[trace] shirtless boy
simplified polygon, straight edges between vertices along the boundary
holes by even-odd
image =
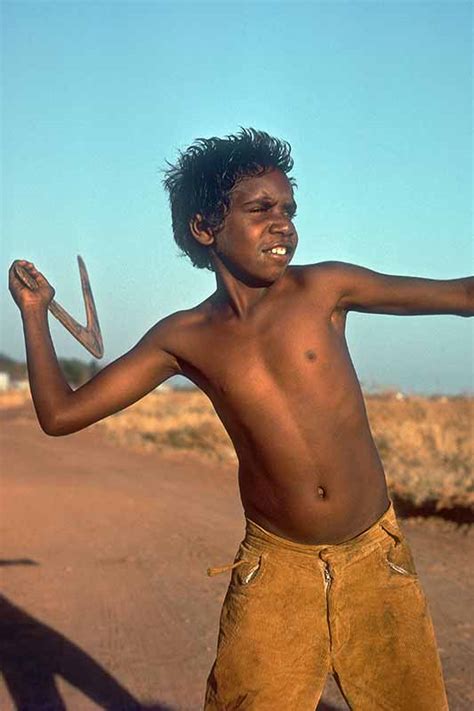
[[[289,145],[250,128],[225,139],[201,140],[187,150],[167,173],[165,183],[170,195],[175,240],[196,266],[215,271],[217,290],[201,304],[167,317],[151,328],[135,347],[73,392],[60,371],[48,328],[47,307],[55,292],[32,263],[21,261],[38,283],[37,291],[26,289],[10,268],[10,290],[22,313],[32,397],[41,427],[50,436],[71,434],[132,404],[175,373],[185,375],[208,395],[234,443],[238,457],[240,493],[246,518],[246,534],[233,563],[209,573],[233,570],[221,616],[217,655],[207,683],[205,711],[314,711],[328,672],[333,673],[350,707],[359,711],[372,709],[438,711],[448,708],[429,610],[406,540],[400,530],[387,491],[382,463],[371,435],[361,390],[345,341],[345,321],[349,311],[405,315],[420,314],[474,315],[473,278],[446,280],[390,276],[339,261],[289,267],[299,241],[293,219],[296,212]]]

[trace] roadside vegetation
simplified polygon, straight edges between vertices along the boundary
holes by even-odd
[[[474,398],[464,397],[437,397],[403,396],[394,392],[366,396],[366,405],[374,437],[386,471],[391,495],[406,512],[440,513],[447,510],[459,510],[461,519],[474,517],[474,483],[472,431]],[[99,424],[108,437],[121,444],[148,451],[184,450],[222,461],[236,462],[236,458],[227,434],[217,417],[208,398],[198,391],[157,391],[133,406]]]
[[[399,510],[409,515],[419,514],[426,515],[436,514],[464,522],[474,522],[473,416],[474,412],[474,398],[461,396],[451,397],[443,396],[427,397],[403,395],[399,393],[386,392],[366,396],[367,409],[374,437],[386,471],[390,492]],[[230,440],[207,397],[198,390],[175,390],[159,389],[124,411],[116,414],[95,425],[106,437],[119,445],[147,452],[153,451],[166,452],[176,451],[189,452],[223,462],[237,462]],[[0,394],[0,407],[15,407],[29,400],[29,392],[10,391]]]

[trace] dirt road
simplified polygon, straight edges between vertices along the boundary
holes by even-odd
[[[49,438],[39,430],[30,407],[0,411],[1,497],[0,535],[1,539],[0,661],[5,681],[0,683],[0,709],[44,710],[141,709],[196,711],[201,708],[206,677],[214,657],[219,612],[229,576],[206,577],[207,566],[229,563],[243,534],[243,520],[233,467],[211,464],[184,455],[166,457],[132,452],[105,442],[95,428],[64,438]],[[471,581],[473,535],[446,522],[414,519],[403,522],[429,600],[437,632],[452,711],[474,708],[471,671],[474,667]],[[346,709],[333,682],[328,685],[319,709]]]

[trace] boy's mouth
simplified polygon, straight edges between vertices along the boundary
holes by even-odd
[[[287,259],[291,255],[292,251],[291,247],[286,245],[274,245],[273,247],[263,250],[264,253],[274,259],[283,260]]]

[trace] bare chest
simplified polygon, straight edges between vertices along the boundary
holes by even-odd
[[[265,398],[286,397],[302,398],[305,393],[325,399],[325,393],[334,390],[335,383],[341,383],[346,377],[352,377],[353,371],[345,339],[345,318],[340,312],[332,313],[309,314],[306,309],[293,306],[278,309],[275,313],[255,323],[237,323],[211,328],[202,333],[187,359],[189,366],[188,376],[208,393],[213,401],[221,401],[227,404],[250,405]]]

